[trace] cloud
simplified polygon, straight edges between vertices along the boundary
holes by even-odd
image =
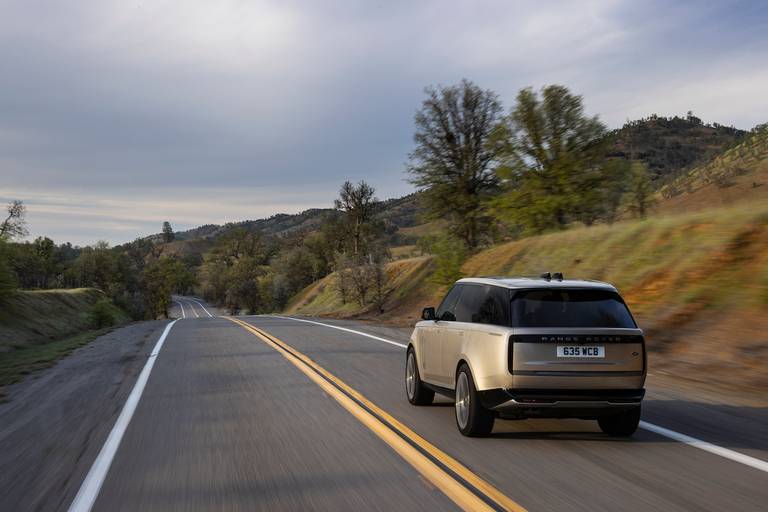
[[[768,48],[768,13],[762,3],[728,2],[717,4],[592,1],[578,2],[396,2],[202,1],[133,2],[85,1],[6,1],[0,21],[0,174],[0,196],[25,198],[30,206],[30,227],[33,234],[55,234],[57,239],[83,241],[102,237],[117,243],[153,231],[165,219],[181,225],[256,217],[330,203],[342,181],[366,179],[386,198],[411,191],[401,171],[412,144],[412,118],[427,85],[455,83],[464,76],[498,92],[509,106],[520,87],[561,83],[584,95],[587,108],[612,126],[653,113],[682,114],[691,109],[704,119],[746,128],[765,120],[768,79],[763,67]],[[64,207],[40,198],[66,197],[73,201]],[[69,215],[71,222],[56,221],[56,214]]]

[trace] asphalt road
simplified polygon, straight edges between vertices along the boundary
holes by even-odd
[[[94,510],[458,510],[457,499],[445,491],[448,480],[473,487],[455,473],[437,474],[418,470],[416,464],[334,396],[337,392],[324,387],[268,342],[199,301],[178,297],[173,315],[180,318],[169,331],[95,500]],[[239,317],[311,360],[460,464],[469,472],[527,510],[765,510],[768,500],[768,473],[642,429],[630,440],[602,435],[595,422],[575,420],[498,421],[490,439],[464,439],[455,428],[452,405],[445,399],[430,407],[412,407],[405,399],[403,386],[404,348],[369,337],[316,324],[275,317]],[[768,458],[768,411],[765,407],[721,400],[651,382],[642,419],[767,462]],[[105,431],[91,436],[79,467],[54,466],[70,475],[69,488],[85,478],[84,469],[106,439]],[[346,322],[319,320],[398,342],[407,343],[408,330]],[[71,493],[65,499],[50,492],[50,500],[33,502],[17,501],[13,510],[66,510]]]

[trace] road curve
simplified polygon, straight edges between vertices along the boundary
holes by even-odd
[[[456,484],[480,498],[488,509],[504,509],[479,487],[485,485],[509,500],[504,502],[530,510],[763,510],[768,502],[768,473],[643,429],[629,440],[602,435],[594,422],[574,420],[499,421],[490,439],[463,438],[456,430],[451,403],[441,399],[431,407],[413,407],[405,400],[402,379],[407,330],[328,320],[315,323],[271,316],[238,317],[246,326],[220,316],[205,303],[174,296],[179,319],[169,331],[160,351],[148,355],[154,361],[148,379],[93,501],[93,510],[441,510],[472,509],[456,493]],[[764,407],[718,403],[652,384],[642,419],[761,461],[768,461],[768,414]],[[404,426],[437,451],[431,452],[408,440],[438,468],[426,469],[377,429],[383,415]],[[338,392],[300,367],[299,356],[309,357],[312,363],[382,411],[372,421],[340,398]],[[36,503],[28,510],[67,510],[70,503],[51,493],[51,500]],[[91,465],[108,436],[101,429],[84,452]],[[437,452],[464,468],[467,474],[447,469]],[[197,318],[187,306],[190,301],[197,306]],[[25,510],[25,500],[19,500],[14,510]],[[123,397],[115,407],[115,416],[126,402]],[[51,454],[49,466],[58,464]]]

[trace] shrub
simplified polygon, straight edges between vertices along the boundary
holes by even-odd
[[[106,299],[101,299],[92,307],[89,316],[89,322],[92,328],[99,329],[115,325],[116,321],[114,307],[110,301]]]
[[[467,256],[467,252],[466,247],[462,241],[454,237],[444,235],[437,237],[431,245],[430,251],[435,257],[435,262],[436,268],[431,279],[436,283],[442,285],[450,285],[463,276],[461,268]]]

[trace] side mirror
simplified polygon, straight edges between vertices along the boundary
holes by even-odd
[[[427,307],[423,309],[422,314],[422,319],[425,320],[434,320],[436,319],[435,308],[433,307]]]

